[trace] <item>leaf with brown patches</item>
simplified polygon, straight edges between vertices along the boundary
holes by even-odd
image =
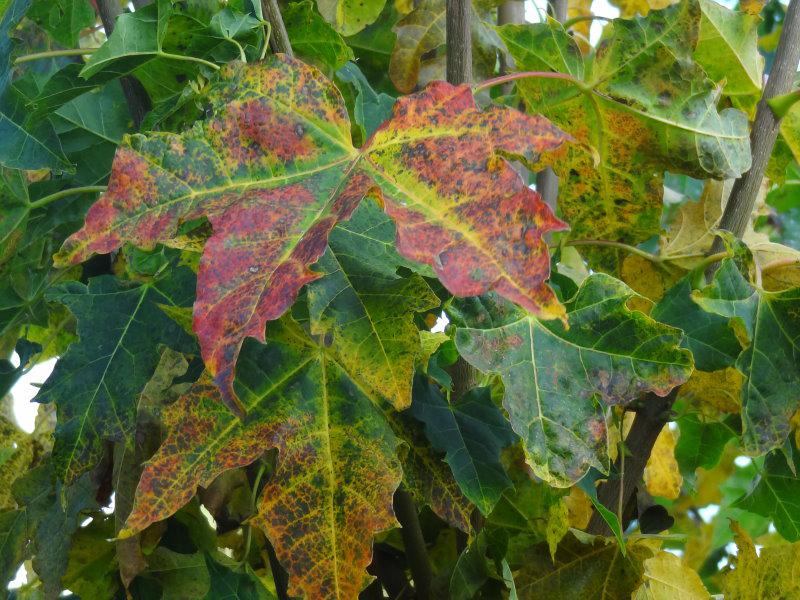
[[[499,33],[515,59],[517,71],[551,71],[566,75],[563,79],[525,78],[516,83],[529,110],[546,116],[581,142],[564,148],[553,166],[560,178],[558,205],[576,238],[606,239],[638,243],[658,233],[662,205],[663,171],[668,170],[703,178],[735,178],[750,167],[749,133],[746,115],[734,109],[717,110],[718,89],[691,57],[699,36],[700,9],[696,0],[687,1],[633,20],[614,20],[596,51],[584,58],[575,40],[557,23],[500,26]]]
[[[279,450],[276,470],[264,488],[253,523],[263,529],[275,547],[278,558],[290,575],[289,595],[310,598],[355,598],[370,579],[365,570],[371,559],[373,534],[396,525],[392,509],[392,496],[402,477],[396,453],[397,441],[374,399],[321,347],[316,345],[296,323],[286,318],[271,326],[267,345],[245,343],[235,385],[248,414],[243,421],[229,413],[219,401],[219,391],[205,375],[186,396],[167,409],[165,419],[170,431],[163,445],[146,466],[138,488],[135,503],[122,537],[142,530],[155,521],[167,518],[192,498],[198,485],[208,486],[221,472],[251,463],[271,447]]]
[[[513,428],[522,438],[527,462],[537,476],[554,486],[567,487],[579,480],[592,467],[608,471],[607,429],[611,406],[627,404],[650,391],[662,396],[688,378],[692,369],[691,353],[678,347],[682,332],[625,307],[626,302],[636,294],[622,282],[603,274],[595,274],[586,279],[577,293],[567,304],[568,330],[559,321],[544,322],[528,315],[506,321],[503,325],[487,329],[458,329],[455,341],[462,356],[479,370],[500,373],[505,389],[504,403]]]
[[[559,146],[566,137],[545,119],[498,107],[479,112],[468,86],[455,87],[441,82],[396,103],[393,116],[360,151],[353,147],[345,104],[336,88],[317,69],[278,54],[262,65],[228,64],[208,97],[214,115],[182,134],[156,133],[128,137],[117,152],[107,193],[90,209],[84,228],[69,238],[57,256],[59,264],[75,264],[98,252],[108,252],[127,242],[146,247],[175,240],[179,224],[205,215],[215,231],[207,243],[200,263],[194,325],[205,362],[229,405],[239,410],[232,384],[235,362],[245,336],[263,340],[266,322],[280,317],[291,305],[302,286],[322,276],[308,268],[324,253],[329,233],[338,222],[348,218],[368,190],[381,188],[388,213],[399,223],[398,248],[404,256],[433,266],[447,288],[456,295],[473,295],[493,289],[546,318],[564,313],[546,283],[550,262],[542,235],[562,225],[499,154],[533,157]]]

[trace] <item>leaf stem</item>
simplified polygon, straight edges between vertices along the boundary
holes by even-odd
[[[14,65],[16,65],[43,59],[52,58],[71,56],[77,56],[91,54],[99,49],[95,47],[89,47],[87,48],[79,48],[56,50],[47,51],[19,56],[14,61]]]
[[[157,55],[163,58],[171,59],[175,60],[191,62],[195,62],[206,66],[215,70],[220,70],[220,66],[213,63],[197,57],[187,55],[183,55],[168,53],[159,50]]]
[[[522,71],[508,74],[486,80],[473,86],[473,91],[477,92],[481,90],[503,84],[514,80],[530,78],[547,79],[559,79],[568,81],[582,88],[583,84],[570,75],[558,72],[542,71]]]
[[[625,243],[607,240],[602,240],[587,239],[583,240],[569,240],[564,244],[568,246],[599,246],[616,248],[641,257],[655,263],[662,263],[664,259],[661,257]]]
[[[101,193],[106,191],[107,187],[105,186],[84,186],[86,187],[69,188],[43,197],[29,204],[30,209],[37,209],[48,205],[53,202],[69,196],[86,193]]]

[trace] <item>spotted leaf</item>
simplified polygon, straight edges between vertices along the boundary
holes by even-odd
[[[569,330],[557,321],[545,322],[528,315],[488,329],[461,328],[457,331],[456,342],[463,357],[480,370],[500,373],[505,387],[504,404],[513,428],[522,438],[527,461],[536,475],[552,485],[566,487],[577,481],[592,467],[608,471],[607,426],[611,405],[624,405],[651,391],[662,396],[688,378],[692,369],[691,353],[679,348],[680,331],[627,308],[625,303],[636,294],[623,283],[607,275],[597,274],[587,278],[577,293],[567,304]]]
[[[499,107],[478,111],[469,88],[440,82],[395,104],[393,115],[359,151],[352,144],[346,107],[337,89],[316,69],[279,54],[263,64],[225,66],[208,97],[213,115],[182,134],[156,133],[127,137],[117,152],[107,193],[90,209],[84,228],[69,238],[57,256],[59,264],[75,264],[98,252],[108,252],[127,242],[146,247],[175,239],[179,224],[205,215],[215,231],[206,244],[200,264],[194,322],[205,362],[229,405],[240,410],[232,385],[235,361],[245,336],[263,340],[266,321],[278,318],[292,304],[300,287],[322,276],[308,268],[325,252],[328,235],[336,223],[349,217],[366,192],[383,193],[386,210],[398,223],[398,250],[408,258],[431,265],[452,294],[471,295],[493,289],[544,317],[559,316],[564,312],[545,283],[550,265],[543,233],[563,226],[499,154],[533,158],[560,145],[566,137],[546,120]]]
[[[516,84],[530,111],[545,115],[581,142],[565,148],[553,166],[560,178],[558,204],[575,237],[640,242],[658,233],[662,205],[663,171],[681,172],[700,178],[735,178],[750,167],[748,122],[745,114],[733,109],[716,110],[719,91],[692,57],[699,35],[700,8],[695,0],[688,1],[630,20],[615,20],[594,53],[583,58],[576,41],[556,22],[522,25],[506,25],[498,29],[520,71],[554,71],[566,76],[562,79],[525,78]]]
[[[395,526],[391,497],[402,479],[394,434],[376,403],[325,349],[315,344],[295,322],[285,319],[272,325],[266,346],[250,341],[245,344],[238,371],[237,388],[248,414],[244,420],[236,418],[219,403],[219,389],[204,375],[188,394],[167,409],[165,417],[170,433],[156,455],[148,462],[138,488],[135,503],[122,537],[142,530],[151,523],[168,517],[192,498],[198,485],[207,486],[223,471],[251,463],[272,447],[278,450],[277,468],[264,488],[253,523],[263,529],[275,547],[278,558],[290,575],[289,595],[310,598],[355,598],[370,579],[365,570],[371,559],[372,534]]]

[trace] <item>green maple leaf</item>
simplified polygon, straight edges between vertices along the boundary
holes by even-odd
[[[536,475],[552,485],[566,487],[576,483],[592,466],[607,472],[608,465],[606,432],[611,405],[624,405],[651,391],[662,396],[688,378],[693,367],[691,353],[678,347],[681,337],[680,331],[627,308],[625,302],[636,294],[622,282],[604,274],[595,274],[586,279],[574,297],[566,303],[569,329],[555,321],[546,322],[525,314],[509,314],[504,324],[485,329],[462,328],[457,331],[456,343],[462,356],[479,370],[500,373],[505,387],[504,405],[514,430],[522,439],[527,461]]]
[[[194,276],[187,268],[176,268],[170,276],[140,285],[133,285],[110,276],[92,278],[87,286],[78,282],[71,282],[55,287],[48,292],[48,298],[66,305],[76,318],[79,342],[72,344],[36,397],[36,401],[44,403],[55,402],[59,417],[52,460],[59,477],[70,481],[96,464],[103,452],[104,439],[129,443],[135,430],[138,398],[159,362],[158,344],[164,344],[185,351],[192,351],[194,341],[161,308],[161,304],[169,307],[190,306],[193,299]]]
[[[790,432],[790,419],[800,405],[800,398],[797,392],[800,382],[800,294],[800,288],[777,292],[764,292],[751,285],[733,259],[726,259],[717,271],[711,284],[693,295],[694,299],[706,310],[729,318],[749,344],[736,360],[736,367],[746,378],[741,390],[743,434],[742,438],[744,449],[749,453],[758,455],[782,446]]]
[[[323,275],[308,286],[308,299],[312,334],[326,336],[341,363],[373,391],[386,398],[400,411],[411,404],[411,391],[414,368],[421,351],[419,332],[413,320],[413,313],[435,308],[440,302],[424,279],[417,274],[404,279],[395,274],[398,266],[408,264],[394,251],[394,224],[371,202],[362,205],[351,220],[338,226],[330,235],[329,248],[314,268]]]
[[[630,20],[614,20],[594,53],[584,59],[576,41],[556,22],[526,25],[505,25],[497,29],[516,62],[517,71],[549,71],[564,74],[562,79],[529,78],[516,82],[520,93],[530,111],[543,114],[576,138],[580,144],[565,147],[553,166],[560,178],[559,207],[576,238],[601,238],[636,243],[658,233],[661,213],[664,169],[703,178],[736,178],[750,167],[749,133],[746,115],[734,109],[717,110],[718,90],[691,57],[698,40],[700,9],[695,0],[685,0],[679,4]]]
[[[732,506],[766,517],[772,518],[776,529],[783,538],[791,542],[800,541],[800,481],[796,472],[800,463],[797,457],[788,458],[778,451],[768,456],[754,488],[747,494],[735,502]],[[794,473],[786,461],[791,460]]]
[[[544,317],[560,317],[564,312],[545,282],[550,268],[543,233],[563,226],[499,154],[524,158],[556,148],[566,138],[544,119],[497,107],[480,112],[468,87],[437,82],[421,93],[397,101],[392,116],[360,150],[352,146],[350,122],[340,92],[318,70],[284,56],[274,56],[262,65],[226,65],[208,98],[215,114],[182,134],[156,133],[128,137],[117,151],[107,193],[90,209],[84,228],[69,238],[56,258],[59,264],[74,264],[97,252],[107,252],[127,241],[146,247],[175,240],[179,224],[205,215],[215,231],[206,244],[200,264],[194,322],[205,364],[223,390],[224,401],[240,411],[232,385],[235,361],[245,336],[263,340],[266,321],[276,319],[290,307],[300,287],[322,276],[308,269],[324,252],[329,234],[338,221],[346,220],[367,193],[381,194],[386,212],[398,223],[397,248],[405,258],[431,265],[442,282],[455,295],[474,295],[493,289]]]
[[[278,558],[290,574],[289,594],[315,598],[353,598],[370,580],[364,569],[371,561],[372,534],[395,526],[391,497],[402,479],[396,439],[379,407],[380,400],[369,395],[324,348],[319,346],[294,322],[285,318],[272,325],[265,347],[249,340],[244,347],[235,383],[248,414],[242,421],[221,405],[219,391],[205,375],[186,396],[166,409],[165,420],[171,431],[161,447],[145,468],[123,537],[142,530],[153,522],[170,516],[193,496],[198,485],[207,486],[223,471],[253,462],[269,448],[278,448],[278,466],[263,491],[253,523],[262,528],[275,546]]]
[[[500,451],[516,439],[505,418],[492,401],[489,388],[475,388],[455,402],[448,402],[436,386],[418,376],[415,386],[414,402],[410,410],[415,418],[425,423],[427,436],[434,448],[446,452],[445,458],[465,495],[486,515],[490,513],[504,491],[513,485],[500,461]]]

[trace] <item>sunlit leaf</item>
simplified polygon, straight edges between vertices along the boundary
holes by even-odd
[[[146,247],[175,239],[179,223],[206,215],[214,229],[201,258],[194,321],[206,365],[222,388],[225,401],[236,407],[232,386],[234,363],[244,337],[263,339],[265,323],[286,311],[303,285],[321,276],[307,268],[323,253],[329,232],[339,221],[349,217],[366,192],[380,190],[387,213],[398,223],[397,248],[403,256],[432,266],[442,282],[454,295],[474,295],[493,289],[545,317],[559,317],[563,311],[545,282],[550,268],[543,234],[562,225],[499,154],[530,157],[559,146],[565,137],[543,119],[498,107],[479,112],[468,87],[440,83],[396,103],[392,119],[375,132],[370,143],[359,151],[351,145],[349,120],[339,92],[315,69],[283,56],[275,56],[265,65],[233,65],[223,68],[221,81],[208,96],[216,115],[181,135],[164,133],[130,137],[117,152],[108,192],[90,210],[85,227],[66,242],[57,258],[63,264],[80,262],[95,252],[107,252],[127,241]],[[282,96],[292,90],[292,100],[288,105]]]

